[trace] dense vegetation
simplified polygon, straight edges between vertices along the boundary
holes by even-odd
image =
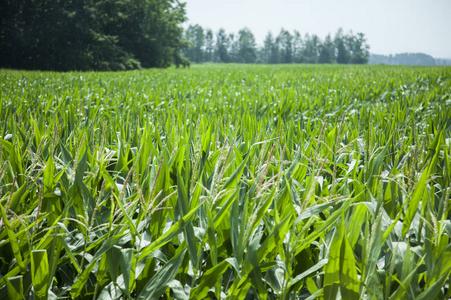
[[[433,66],[437,64],[435,59],[431,56],[427,54],[421,53],[398,53],[400,54],[389,55],[385,55],[371,54],[369,58],[369,63],[374,64],[399,65],[414,65]]]
[[[423,53],[397,53],[399,54],[388,55],[370,54],[368,62],[370,64],[400,65],[407,65],[430,66],[451,66],[451,59],[439,58],[435,58],[430,55]]]
[[[190,64],[186,57],[193,62],[248,63],[316,63],[363,64],[368,62],[369,48],[363,33],[353,34],[338,30],[333,39],[330,34],[322,40],[315,34],[302,36],[298,31],[290,32],[283,29],[275,37],[269,32],[262,46],[258,48],[253,33],[245,27],[236,34],[228,33],[223,29],[214,34],[212,30],[203,28],[199,25],[191,25],[184,31],[181,25],[186,20],[185,11],[185,4],[177,0],[94,0],[45,1],[5,0],[0,3],[0,67],[7,68],[49,70],[120,70],[155,67],[167,67],[173,64],[185,66]]]
[[[253,33],[248,28],[243,28],[237,33],[228,33],[222,28],[215,33],[210,29],[205,29],[199,25],[190,25],[186,30],[184,35],[187,42],[187,46],[184,51],[185,55],[193,62],[199,63],[204,62],[239,63],[262,63],[271,64],[308,63],[312,64],[317,63],[364,64],[368,62],[369,52],[369,46],[363,33],[344,33],[342,29],[338,30],[333,38],[329,34],[322,40],[315,34],[307,34],[303,36],[299,31],[292,32],[282,29],[276,37],[269,31],[262,46],[258,47]]]
[[[132,69],[142,67],[166,67],[173,63],[184,63],[179,50],[183,47],[181,23],[185,21],[185,6],[176,0],[104,0],[98,1],[84,0],[49,1],[4,0],[0,2],[0,67],[34,69],[67,70],[85,70],[89,69],[106,70]]]
[[[303,299],[307,298],[346,299],[445,299],[450,297],[451,246],[450,197],[451,68],[410,68],[367,66],[195,66],[188,70],[154,70],[112,73],[64,73],[0,71],[0,299],[72,297],[76,298],[211,299]]]

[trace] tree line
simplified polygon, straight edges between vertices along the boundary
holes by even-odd
[[[371,54],[369,60],[369,64],[375,64],[398,65],[412,65],[431,66],[440,64],[440,59],[436,60],[435,58],[430,55],[423,53],[399,53],[392,55],[387,55]]]
[[[333,36],[329,34],[323,39],[314,34],[302,34],[296,30],[292,32],[283,29],[275,36],[269,31],[261,46],[257,45],[255,37],[251,30],[244,28],[235,33],[229,33],[220,28],[216,33],[197,24],[188,26],[184,33],[184,37],[187,43],[183,53],[190,61],[197,63],[209,62],[232,63],[259,63],[276,64],[283,63],[287,64],[294,63],[324,63],[353,64],[367,64],[369,57],[369,46],[363,33],[354,34],[350,32],[345,33],[341,28]]]
[[[1,0],[0,5],[0,67],[15,68],[65,70],[110,70],[131,69],[143,67],[166,67],[173,63],[181,64],[185,62],[180,51],[184,45],[182,24],[186,19],[185,5],[176,0],[40,0]]]
[[[191,25],[184,31],[183,24],[186,20],[185,4],[178,0],[2,0],[0,4],[0,67],[7,68],[52,70],[118,70],[155,67],[167,67],[172,64],[186,65],[190,62],[258,63],[368,63],[368,47],[364,34],[345,33],[340,28],[334,36],[328,35],[322,40],[316,35],[302,35],[296,31],[292,32],[282,29],[276,37],[269,32],[260,48],[257,44],[253,33],[245,27],[237,33],[229,33],[222,29],[215,32],[197,25]]]

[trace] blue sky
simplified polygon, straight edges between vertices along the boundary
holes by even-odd
[[[340,27],[346,30],[365,33],[373,53],[386,54],[404,52],[424,52],[434,56],[451,58],[451,0],[381,0],[377,1],[357,0],[232,0],[187,0],[187,12],[190,23],[198,23],[203,26],[216,30],[221,27],[229,31],[236,31],[245,26],[251,29],[257,37],[257,41],[261,42],[268,31],[276,33],[283,27],[291,30],[296,29],[303,33],[315,33],[323,37],[329,32],[333,33]]]

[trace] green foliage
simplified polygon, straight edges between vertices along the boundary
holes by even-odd
[[[168,67],[180,54],[180,50],[183,45],[181,23],[185,21],[185,5],[175,0],[111,0],[91,1],[87,0],[51,1],[15,1],[5,0],[0,6],[2,25],[0,29],[0,63],[0,67],[35,69],[66,70],[117,70],[134,69],[142,67]]]
[[[450,197],[450,131],[451,68],[404,68],[376,66],[277,66],[197,65],[189,70],[154,70],[107,73],[68,73],[0,71],[0,299],[226,299],[446,299],[450,297],[451,248]],[[291,34],[292,55],[297,56],[300,34]]]
[[[47,251],[45,250],[32,250],[31,255],[31,271],[32,283],[34,290],[34,292],[36,299],[48,299],[48,292],[50,281],[50,277],[48,260]]]
[[[218,30],[215,40],[211,30],[202,28],[199,24],[187,26],[184,36],[187,42],[183,52],[186,57],[193,62],[200,63],[204,62],[241,63],[258,63],[275,64],[306,63],[313,64],[317,63],[362,64],[368,63],[369,53],[369,47],[363,33],[354,34],[350,32],[345,34],[342,29],[337,30],[334,40],[329,34],[322,40],[316,35],[306,34],[303,38],[298,31],[290,32],[282,28],[276,37],[270,31],[266,36],[261,47],[257,46],[252,32],[246,28],[239,30],[238,34],[229,34],[223,29]]]
[[[189,43],[187,48],[185,52],[186,56],[193,62],[199,63],[203,61],[205,56],[203,52],[206,43],[205,38],[204,30],[201,26],[197,25],[191,25],[185,30],[184,37]]]
[[[255,63],[257,58],[257,52],[255,39],[252,33],[249,29],[246,28],[242,29],[238,32],[238,56],[242,63]]]
[[[399,54],[389,55],[371,54],[369,58],[369,63],[372,64],[398,65],[420,65],[424,66],[445,65],[451,65],[451,61],[445,59],[441,59],[435,58],[430,55],[423,53],[397,53]]]

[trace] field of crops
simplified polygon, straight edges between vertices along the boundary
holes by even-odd
[[[451,68],[421,68],[370,66],[270,66],[206,65],[184,70],[169,69],[110,73],[65,73],[0,71],[0,299],[53,299],[58,298],[109,299],[428,299],[450,298],[451,250],[450,191],[451,165]]]

